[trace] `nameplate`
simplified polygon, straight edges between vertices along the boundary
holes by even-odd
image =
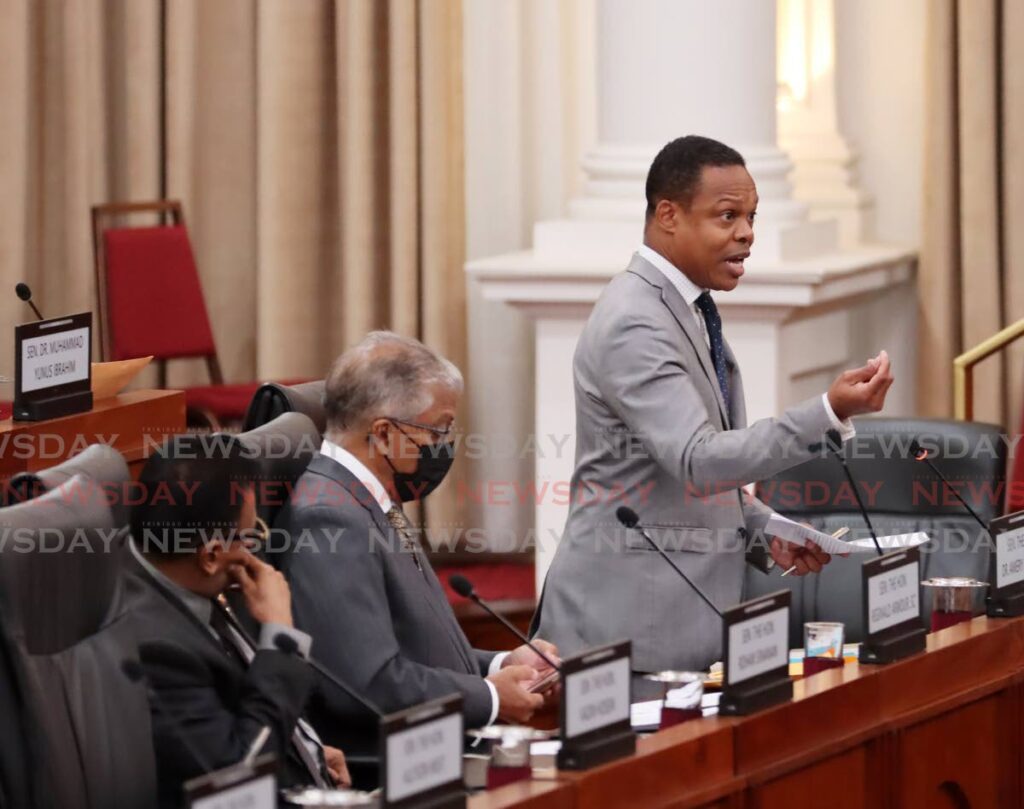
[[[789,610],[788,605],[766,610],[730,626],[726,672],[730,685],[745,681],[788,664],[788,634]]]
[[[630,724],[631,686],[631,642],[624,641],[594,649],[564,660],[561,665],[562,693],[560,711],[562,745],[558,754],[558,767],[564,769],[584,769],[635,752],[635,737]]]
[[[204,775],[186,782],[184,787],[188,806],[192,809],[277,809],[277,786],[275,757],[269,753],[257,759],[253,765],[239,764]]]
[[[863,563],[862,570],[863,619],[867,634],[859,651],[859,661],[865,663],[887,663],[918,652],[924,649],[926,635],[921,619],[920,588],[920,564],[919,549],[915,547],[882,555]]]
[[[42,420],[86,411],[92,408],[91,377],[91,340],[92,314],[88,312],[55,319],[33,322],[15,327],[15,385],[13,415],[14,420]]]
[[[417,807],[465,807],[462,771],[463,761],[463,733],[462,696],[451,695],[381,718],[382,806],[391,809],[413,809]]]
[[[994,549],[990,556],[989,579],[989,591],[987,599],[987,614],[994,617],[1009,617],[1024,614],[1024,510],[992,520],[989,529],[994,541]]]
[[[789,650],[789,615],[791,594],[788,589],[737,605],[723,613],[723,691],[720,704],[720,713],[727,715],[743,715],[792,699],[792,685],[788,672]]]
[[[879,558],[873,571],[865,574],[867,605],[867,629],[869,635],[873,635],[891,627],[920,618],[919,588],[920,576],[918,560],[903,554],[893,554]]]

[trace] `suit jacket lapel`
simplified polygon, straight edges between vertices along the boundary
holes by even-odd
[[[342,465],[317,453],[307,469],[330,478],[341,485],[349,495],[367,511],[377,527],[389,540],[388,547],[400,547],[400,539],[376,500],[366,487]],[[439,624],[444,627],[453,645],[471,673],[478,673],[468,642],[451,609],[443,590],[425,554],[421,554],[421,562],[424,566],[422,574],[416,570],[416,577],[422,579],[426,592],[425,600],[435,614]],[[398,552],[399,564],[416,565],[409,554]]]
[[[692,345],[704,373],[709,381],[718,405],[723,427],[728,428],[731,416],[727,412],[709,349],[691,311],[678,291],[664,276],[659,270],[639,255],[635,255],[627,270],[641,277],[652,285],[660,289],[662,301],[669,310]]]
[[[224,654],[224,650],[220,643],[213,634],[210,627],[203,624],[181,599],[159,579],[153,575],[136,560],[130,557],[127,563],[129,570],[135,574],[147,586],[152,588],[161,597],[168,601],[170,605],[184,616],[209,642],[218,653],[228,659],[233,659]]]

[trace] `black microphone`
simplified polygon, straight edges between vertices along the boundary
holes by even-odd
[[[459,574],[454,574],[449,577],[448,581],[452,588],[459,596],[472,600],[497,620],[542,659],[555,671],[560,671],[560,666],[534,644],[516,627],[487,604],[476,592],[472,584],[466,577]]]
[[[385,713],[369,699],[362,696],[317,661],[310,657],[303,658],[298,656],[306,661],[315,671],[341,691],[379,718]],[[284,632],[274,635],[273,642],[276,648],[283,653],[291,655],[298,655],[299,650],[296,640]]]
[[[946,487],[964,507],[970,515],[994,541],[989,527],[972,508],[930,458],[928,450],[921,446],[915,438],[910,444],[910,452],[915,460],[924,462]]]
[[[151,705],[167,719],[174,734],[192,756],[205,775],[209,774],[215,769],[194,743],[192,739],[177,719],[170,711],[166,710],[159,694],[149,683],[143,668],[139,662],[131,659],[126,659],[121,663],[122,672],[131,682],[142,684],[146,690]]]
[[[878,555],[883,555],[883,551],[854,478],[841,452],[842,440],[838,431],[830,428],[825,435],[825,445],[833,457],[837,459],[841,465],[852,490],[862,517],[867,526],[875,546]]]
[[[29,305],[37,317],[41,322],[44,318],[32,300],[32,292],[29,286],[23,282],[19,282],[15,288],[16,293],[18,297]]]
[[[635,511],[624,505],[617,508],[616,515],[620,523],[628,529],[635,529],[662,557],[707,605],[721,618],[722,613],[710,600],[687,576],[653,539],[639,523],[639,517]]]

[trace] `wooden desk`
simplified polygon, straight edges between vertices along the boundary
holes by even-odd
[[[58,464],[94,443],[107,443],[122,453],[136,475],[147,454],[152,452],[168,436],[186,431],[184,392],[163,390],[142,390],[128,392],[96,403],[91,411],[60,418],[37,422],[0,421],[0,480],[24,471],[34,471]]]
[[[562,792],[530,794],[521,804],[502,789],[470,799],[470,809],[506,809],[520,806],[536,809],[631,807],[686,809],[801,809],[902,809],[1022,807],[1022,767],[1024,760],[1024,619],[993,620],[982,617],[929,636],[926,653],[886,666],[849,665],[795,682],[794,701],[746,718],[696,720],[640,740],[634,756],[582,773],[559,773],[559,783],[571,789],[571,803]]]

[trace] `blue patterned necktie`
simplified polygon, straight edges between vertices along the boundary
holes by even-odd
[[[728,387],[724,343],[720,317],[716,306],[708,291],[704,291],[695,301],[704,318],[709,337],[711,354],[717,378],[724,402],[726,413],[731,414],[729,385]]]

